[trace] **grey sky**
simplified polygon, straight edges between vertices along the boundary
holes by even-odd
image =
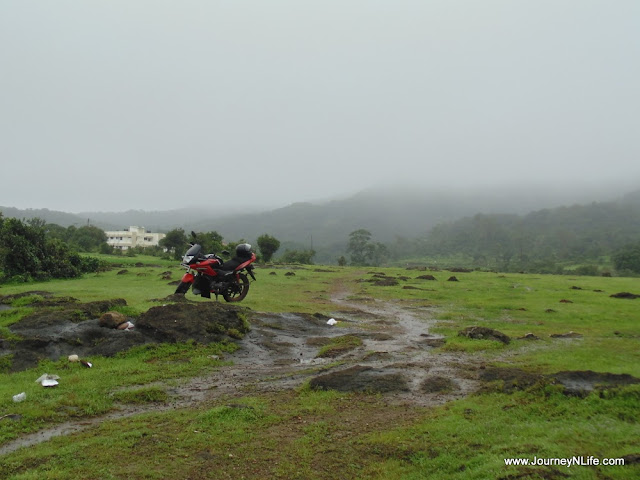
[[[574,187],[609,182],[640,187],[640,2],[636,0],[396,0],[248,1],[73,0],[40,1],[2,0],[0,12],[0,205],[74,211],[178,208],[189,204],[275,206],[353,192],[375,184],[405,182],[490,188],[501,183],[545,180]]]

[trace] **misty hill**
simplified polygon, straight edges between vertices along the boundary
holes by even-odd
[[[556,191],[543,190],[464,192],[405,189],[367,190],[346,199],[330,201],[320,204],[298,203],[282,208],[258,214],[234,216],[211,220],[203,220],[193,224],[193,229],[199,231],[217,230],[226,238],[243,238],[251,240],[265,232],[283,240],[308,246],[313,238],[313,246],[319,246],[346,243],[349,233],[360,228],[369,230],[376,241],[389,242],[399,237],[411,238],[425,235],[430,229],[439,224],[479,213],[496,213],[523,214],[536,210],[576,203],[580,200],[592,203],[596,198]]]
[[[390,188],[385,190],[375,189],[364,191],[345,199],[327,201],[323,203],[296,203],[282,208],[260,213],[250,213],[221,216],[214,213],[212,208],[186,208],[169,211],[144,212],[134,210],[116,213],[92,212],[72,214],[47,210],[22,210],[6,207],[0,207],[5,217],[31,218],[39,217],[62,226],[91,224],[107,230],[120,229],[133,225],[143,226],[152,231],[167,231],[174,228],[201,231],[218,231],[226,240],[237,240],[241,238],[252,241],[265,232],[284,242],[309,247],[312,241],[314,248],[346,243],[349,233],[360,228],[369,229],[376,241],[391,242],[398,237],[411,238],[423,236],[434,226],[478,214],[523,214],[547,208],[606,200],[606,195],[586,191],[581,194],[554,190],[532,189],[459,192],[448,190]],[[624,196],[620,201],[640,208],[640,190]]]
[[[640,242],[640,191],[625,196],[619,201],[586,204],[538,210],[525,215],[479,214],[439,225],[430,231],[426,238],[419,242],[418,250],[423,255],[444,255],[465,254],[474,259],[474,263],[496,266],[502,270],[532,269],[552,273],[559,269],[558,265],[574,262],[598,264],[624,246]]]
[[[48,223],[56,224],[65,227],[74,225],[79,227],[88,223],[86,218],[80,216],[75,214],[49,210],[45,208],[41,209],[20,209],[9,207],[0,206],[0,213],[6,218],[30,219],[35,218],[43,219]]]

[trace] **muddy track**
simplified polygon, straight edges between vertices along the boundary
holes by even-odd
[[[256,314],[252,321],[252,329],[240,343],[240,349],[224,358],[232,362],[205,376],[193,378],[177,387],[167,389],[171,400],[161,405],[126,406],[103,416],[70,421],[17,439],[0,447],[0,455],[9,453],[23,447],[37,444],[58,436],[71,434],[113,419],[118,419],[149,412],[158,412],[191,407],[207,402],[232,401],[233,398],[257,393],[282,391],[298,387],[307,381],[336,375],[340,377],[340,388],[355,391],[361,390],[383,391],[387,401],[423,406],[437,405],[464,396],[477,389],[477,369],[473,357],[458,353],[453,354],[434,350],[443,340],[429,332],[434,323],[430,310],[375,300],[359,301],[348,301],[346,291],[334,296],[332,300],[336,308],[332,315],[339,323],[334,326],[327,325],[327,317],[292,314]],[[345,335],[357,337],[361,344],[334,357],[318,358],[319,346]],[[376,390],[379,379],[385,382],[385,390]],[[389,388],[388,378],[401,379]]]

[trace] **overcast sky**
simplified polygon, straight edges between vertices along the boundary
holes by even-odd
[[[165,210],[197,203],[223,209],[235,204],[270,207],[352,193],[375,184],[413,182],[430,185],[490,188],[503,183],[548,181],[570,187],[617,182],[624,188],[640,188],[640,0],[287,0],[172,0],[1,0],[0,11],[0,205],[70,211]]]

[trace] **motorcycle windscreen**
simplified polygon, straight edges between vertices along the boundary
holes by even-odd
[[[202,246],[198,244],[194,244],[186,253],[185,256],[190,256],[197,257],[200,253],[202,249]]]

